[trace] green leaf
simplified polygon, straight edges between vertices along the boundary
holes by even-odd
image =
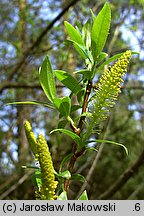
[[[28,169],[26,168],[35,169],[40,169],[39,166],[33,165],[24,165],[20,167],[23,167],[21,168]]]
[[[85,89],[82,89],[77,95],[78,102],[79,102],[81,106],[83,104],[83,100],[85,92]]]
[[[125,52],[124,52],[117,54],[109,58],[102,64],[98,67],[96,68],[99,69],[103,69],[104,66],[109,64],[110,63],[115,61],[122,56]],[[136,52],[132,52],[132,54],[139,54]]]
[[[119,143],[109,140],[105,140],[95,139],[97,140],[92,140],[88,141],[88,143],[95,142],[103,143],[112,144],[123,147],[123,148],[128,156],[128,150],[127,149],[123,144]]]
[[[56,174],[56,176],[62,178],[66,179],[70,179],[71,177],[71,175],[69,171],[67,169],[66,171],[59,173]]]
[[[111,19],[111,12],[109,4],[106,2],[104,6],[96,18],[95,17],[94,23],[92,27],[91,37],[92,43],[92,51],[94,59],[96,59],[99,55],[100,53],[103,49],[106,42],[107,37],[109,32]]]
[[[86,181],[84,176],[83,176],[79,174],[73,174],[71,178],[73,180],[77,180],[83,182],[85,182]]]
[[[74,105],[72,106],[71,107],[71,112],[74,112],[81,108],[83,108],[79,105]]]
[[[96,17],[93,12],[91,8],[90,10],[92,17],[93,21],[93,23]]]
[[[89,80],[91,77],[91,71],[87,69],[83,69],[81,70],[75,71],[74,73],[82,74],[83,75],[83,79],[85,79]]]
[[[61,70],[54,70],[54,72],[58,80],[60,81],[68,88],[74,93],[76,94],[81,90],[81,86],[80,86],[78,81],[72,76],[66,72]]]
[[[85,190],[79,198],[78,200],[88,200],[88,198],[86,190]]]
[[[68,42],[74,43],[73,44],[76,50],[80,55],[83,59],[87,59],[88,58],[91,63],[93,61],[91,57],[90,53],[86,47],[86,46],[80,44],[72,40],[68,40]]]
[[[57,200],[67,200],[67,195],[66,191],[64,191],[58,196]]]
[[[70,131],[66,129],[58,128],[60,129],[56,129],[50,132],[51,135],[53,132],[61,132],[69,136],[70,137],[79,145],[81,141],[81,138],[76,134],[71,131]]]
[[[74,153],[71,153],[69,154],[65,157],[64,158],[61,163],[60,165],[59,172],[61,172],[63,167],[65,163],[69,161],[73,154]]]
[[[69,97],[67,96],[66,96],[62,98],[54,98],[54,104],[62,116],[67,116],[65,117],[69,116],[71,109],[71,101]]]
[[[20,102],[12,102],[5,105],[9,105],[13,104],[20,105],[41,105],[54,109],[56,108],[51,104],[43,102],[37,101],[22,101]]]
[[[86,150],[90,150],[98,152],[98,150],[96,148],[92,147],[86,147]]]
[[[105,65],[107,65],[112,62],[115,61],[122,56],[124,52],[122,53],[120,53],[113,56],[108,59],[102,64],[98,67],[98,69],[102,69]]]
[[[41,67],[40,70],[39,74],[40,80],[41,85],[48,99],[52,102],[53,102],[53,101],[56,96],[56,91],[55,84],[54,75],[50,61],[48,56],[47,55],[43,62]]]
[[[97,63],[99,63],[103,60],[108,56],[108,54],[104,52],[101,52],[99,56],[98,55]]]
[[[69,22],[65,21],[64,24],[66,28],[68,34],[70,38],[70,39],[79,44],[84,45],[84,43],[82,39],[81,35],[78,30],[75,29]]]
[[[64,117],[60,118],[60,119],[58,123],[58,128],[64,128],[68,122],[68,120]]]
[[[39,169],[40,170],[36,170],[35,173],[36,182],[39,189],[40,189],[42,185],[41,174],[41,170]]]
[[[91,19],[88,19],[84,25],[83,24],[82,33],[82,37],[87,49],[89,50],[91,46],[91,25],[92,27],[91,23]]]
[[[132,54],[140,54],[140,52],[132,51]]]

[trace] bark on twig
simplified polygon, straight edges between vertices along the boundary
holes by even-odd
[[[68,171],[69,169],[70,173],[72,173],[74,165],[77,159],[84,153],[85,149],[85,147],[84,147],[79,151],[77,153],[76,143],[73,143],[73,147],[72,152],[73,150],[73,155],[70,160],[68,167]],[[87,85],[86,88],[82,109],[82,115],[85,111],[86,112],[87,107],[88,103],[89,96],[91,92],[92,86],[92,82],[89,80]],[[85,116],[82,116],[79,121],[77,129],[78,129],[76,134],[79,135],[80,135],[85,118]],[[65,180],[64,184],[64,188],[66,192],[67,191],[69,187],[70,180]]]

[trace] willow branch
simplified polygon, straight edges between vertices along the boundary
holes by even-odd
[[[144,163],[144,149],[141,154],[138,158],[133,165],[132,165],[125,171],[120,176],[116,182],[105,192],[99,196],[99,199],[109,199],[111,197],[132,177]]]
[[[85,111],[86,112],[87,107],[88,103],[88,99],[91,92],[92,87],[92,83],[89,79],[89,81],[86,88],[86,92],[84,97],[84,101],[82,109],[82,113],[81,113],[82,115]],[[81,131],[83,124],[83,123],[85,119],[85,116],[81,116],[78,126],[78,129],[79,127]]]
[[[85,149],[85,147],[84,147],[78,152],[76,152],[77,148],[76,150],[76,145],[77,144],[73,143],[73,148],[72,150],[74,154],[71,158],[68,166],[68,171],[69,169],[70,173],[74,170],[73,169],[75,163],[78,158],[79,157],[84,153]],[[86,112],[87,107],[88,103],[89,96],[91,92],[92,87],[92,83],[89,79],[86,89],[86,91],[84,96],[84,100],[82,108],[82,115],[85,111]],[[76,134],[79,135],[80,135],[80,133],[82,129],[83,123],[85,119],[85,116],[81,116],[77,129],[78,129]],[[66,192],[67,191],[69,186],[70,180],[65,180],[64,184],[64,188]]]

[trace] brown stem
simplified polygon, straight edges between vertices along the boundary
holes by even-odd
[[[71,174],[73,170],[73,168],[75,163],[78,158],[79,157],[84,153],[85,149],[85,147],[83,147],[79,152],[75,153],[74,154],[71,158],[70,162],[68,166],[68,169]],[[65,180],[64,185],[64,190],[67,191],[69,187],[70,180],[68,179],[69,180]]]
[[[76,152],[77,148],[76,149],[76,145],[74,142],[73,145],[72,152],[74,153],[70,160],[68,167],[69,172],[72,173],[73,169],[75,163],[78,158],[79,157],[84,153],[85,149],[85,147],[83,147],[80,151]],[[88,99],[91,92],[92,86],[92,81],[89,80],[87,85],[85,94],[84,99],[82,110],[82,115],[85,111],[86,113],[88,103]],[[80,120],[78,124],[78,127],[76,128],[72,126],[74,125],[71,125],[72,128],[75,133],[80,136],[80,131],[81,133],[82,128],[85,118],[85,116],[81,116]],[[70,180],[65,180],[64,185],[64,190],[67,191],[70,183]]]
[[[92,81],[89,80],[87,85],[85,94],[84,99],[84,101],[82,109],[82,115],[85,111],[86,112],[87,107],[88,103],[88,99],[91,92],[92,86]],[[81,116],[78,126],[78,129],[79,127],[81,131],[83,124],[83,123],[85,119],[85,116]]]

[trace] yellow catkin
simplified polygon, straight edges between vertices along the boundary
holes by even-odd
[[[55,191],[57,187],[58,182],[56,181],[55,180],[54,169],[52,160],[48,146],[46,141],[43,135],[41,134],[39,135],[37,141],[32,130],[31,124],[27,121],[26,121],[24,125],[26,136],[30,146],[35,156],[35,159],[39,161],[41,171],[41,175],[42,185],[36,193],[36,198],[40,199],[53,200],[57,198],[55,194]]]
[[[32,130],[31,124],[27,121],[25,121],[24,126],[27,139],[31,149],[34,155],[36,160],[38,159],[37,144],[37,142],[34,134]]]
[[[128,66],[131,55],[131,51],[129,50],[123,54],[113,66],[108,68],[101,77],[99,83],[98,82],[98,87],[94,96],[93,104],[91,112],[90,122],[86,132],[85,133],[83,137],[83,140],[86,141],[92,132],[94,125],[100,123],[100,121],[106,119],[110,112],[110,108],[114,106],[115,102],[117,99],[120,92],[120,85],[122,81],[123,83],[123,77],[125,73],[127,70],[127,66]]]
[[[127,66],[128,66],[131,55],[131,51],[129,50],[123,54],[113,66],[108,68],[102,76],[98,84],[98,89],[96,92],[96,94],[94,102],[94,111],[95,121],[97,122],[102,116],[106,116],[109,112],[109,108],[113,106],[115,101],[116,101],[120,92],[120,85],[122,81],[123,83],[123,77],[127,70]]]
[[[41,174],[42,184],[41,193],[42,199],[45,199],[52,200],[56,199],[55,191],[57,187],[58,182],[56,180],[55,182],[54,169],[52,160],[47,143],[43,135],[41,133],[38,137],[37,142],[37,148],[39,157],[39,161],[41,169]]]

